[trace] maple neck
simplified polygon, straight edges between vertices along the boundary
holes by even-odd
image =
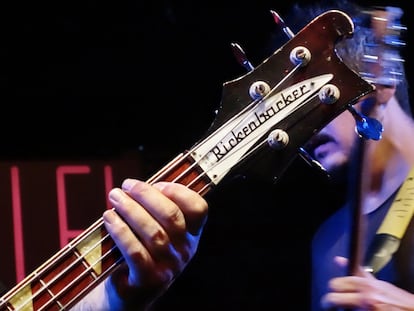
[[[44,310],[66,310],[72,307],[112,272],[123,261],[123,257],[106,230],[102,218],[100,218],[80,235],[74,239],[45,263],[33,272],[0,299],[0,311],[11,310],[37,311]],[[211,183],[209,178],[187,152],[178,156],[147,181],[153,183],[160,181],[168,181],[181,183],[202,195],[206,194],[211,188]]]

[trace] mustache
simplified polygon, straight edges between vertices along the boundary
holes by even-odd
[[[315,134],[303,147],[310,155],[314,156],[314,150],[319,146],[325,143],[332,141],[334,141],[334,138],[331,136],[322,132]]]

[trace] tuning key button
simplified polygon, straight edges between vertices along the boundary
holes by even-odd
[[[327,104],[332,104],[336,102],[339,98],[340,97],[340,93],[339,88],[332,84],[327,84],[320,89],[319,94],[319,98],[322,103]]]
[[[269,85],[266,82],[262,81],[255,81],[251,86],[249,90],[249,93],[252,99],[257,100],[255,99],[260,99],[267,95],[270,91],[271,90]]]
[[[308,64],[311,58],[311,54],[309,50],[306,47],[300,46],[293,49],[290,54],[290,58],[291,62],[295,65],[304,66]]]
[[[267,141],[269,146],[273,149],[280,150],[287,146],[289,142],[289,137],[287,133],[283,130],[279,129],[274,129],[268,136]]]

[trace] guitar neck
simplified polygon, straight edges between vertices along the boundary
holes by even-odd
[[[48,310],[66,310],[70,308],[108,276],[124,259],[106,230],[101,217],[80,235],[74,239],[45,263],[33,272],[20,283],[2,297],[0,301],[0,311],[13,310],[29,310],[33,311]],[[211,183],[207,176],[188,154],[181,154],[151,178],[148,182],[153,183],[160,181],[168,181],[181,183],[203,195],[211,189]]]

